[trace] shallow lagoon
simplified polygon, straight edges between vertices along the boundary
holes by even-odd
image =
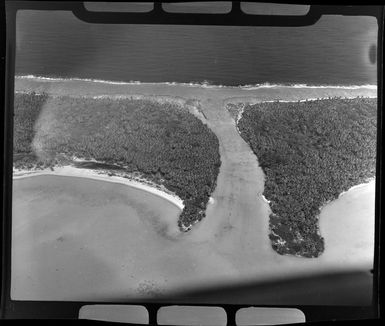
[[[97,295],[101,292],[116,292],[123,283],[127,288],[127,281],[132,283],[133,278],[142,275],[137,263],[155,250],[159,253],[166,249],[170,242],[169,235],[177,230],[176,221],[180,210],[168,201],[145,191],[119,184],[82,178],[55,176],[36,176],[14,181],[13,226],[13,282],[15,297],[29,296],[46,298],[55,295],[66,298],[78,298],[82,295]],[[135,282],[141,282],[135,278]]]
[[[261,215],[243,219],[233,219],[231,227],[224,228],[222,220],[205,219],[188,234],[178,233],[176,225],[179,208],[161,197],[124,185],[96,180],[51,175],[29,177],[14,181],[12,269],[12,284],[11,295],[13,299],[34,300],[122,300],[132,298],[159,297],[170,292],[210,285],[221,281],[234,283],[247,280],[263,280],[345,269],[360,270],[370,269],[372,263],[374,219],[374,182],[347,192],[337,200],[325,206],[321,214],[320,230],[325,238],[326,250],[319,258],[311,259],[278,255],[271,249],[266,229],[268,208],[261,199]],[[216,201],[208,208],[215,211]]]

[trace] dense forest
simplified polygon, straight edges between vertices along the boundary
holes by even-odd
[[[238,125],[241,136],[249,144],[256,156],[266,176],[264,192],[264,197],[269,200],[272,212],[270,216],[270,238],[274,249],[281,254],[292,254],[307,257],[316,257],[324,251],[324,242],[318,231],[318,219],[321,207],[327,202],[337,198],[340,193],[375,176],[376,162],[376,137],[377,103],[376,99],[359,98],[353,99],[335,99],[285,103],[281,102],[263,103],[246,106]]]
[[[197,118],[179,106],[171,104],[162,104],[147,100],[74,97],[65,96],[53,97],[45,94],[25,93],[16,93],[14,107],[14,167],[27,169],[52,167],[56,165],[72,164],[73,157],[98,161],[120,167],[128,174],[136,172],[148,180],[162,186],[178,195],[184,202],[185,207],[179,218],[179,226],[181,230],[188,230],[196,222],[203,218],[209,198],[215,187],[220,165],[219,142],[214,133]]]

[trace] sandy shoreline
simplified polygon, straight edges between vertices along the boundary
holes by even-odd
[[[70,166],[64,166],[62,167],[56,167],[52,170],[48,168],[47,169],[30,171],[31,170],[14,170],[13,178],[14,180],[31,177],[42,175],[50,175],[63,176],[76,177],[87,178],[102,181],[124,184],[125,185],[148,192],[163,198],[176,205],[179,209],[183,210],[184,207],[183,200],[176,196],[144,183],[130,179],[118,176],[109,176],[105,174],[96,172],[95,170],[89,169],[77,168]]]
[[[375,177],[371,178],[370,178],[363,183],[359,184],[353,186],[347,190],[340,193],[337,199],[342,197],[343,196],[344,196],[350,192],[354,190],[355,191],[359,190],[360,189],[364,188],[370,184],[373,183],[375,183]]]

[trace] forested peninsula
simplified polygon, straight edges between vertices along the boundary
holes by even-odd
[[[257,157],[266,177],[263,196],[270,202],[271,213],[270,218],[270,237],[273,249],[280,254],[290,254],[305,257],[317,257],[324,251],[324,240],[319,233],[318,222],[321,207],[355,185],[364,183],[375,176],[376,166],[377,100],[368,98],[343,99],[339,98],[297,102],[268,102],[245,106],[241,104],[228,106],[229,111],[236,117],[237,108],[243,111],[238,122],[239,133],[250,146]]]
[[[211,194],[215,188],[220,165],[219,144],[217,137],[207,126],[181,106],[169,103],[159,103],[151,100],[141,99],[103,97],[103,98],[56,96],[32,93],[15,93],[14,110],[14,167],[20,169],[34,169],[53,168],[58,165],[72,164],[79,167],[79,163],[74,162],[74,158],[81,158],[86,166],[96,168],[100,164],[113,175],[117,170],[125,172],[127,178],[134,173],[156,184],[161,185],[181,198],[185,205],[178,221],[179,228],[183,231],[187,231],[197,222],[205,217],[205,210]]]

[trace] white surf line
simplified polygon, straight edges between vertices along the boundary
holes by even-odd
[[[183,200],[176,195],[168,193],[146,183],[122,177],[118,176],[107,176],[107,175],[98,173],[93,170],[89,169],[81,169],[69,166],[62,167],[56,167],[53,171],[49,169],[39,170],[29,171],[31,170],[19,170],[15,169],[14,171],[13,180],[21,179],[35,176],[48,175],[63,176],[85,178],[122,184],[154,194],[167,200],[175,205],[180,209],[183,210],[184,208]]]
[[[19,75],[14,77],[17,79],[21,79],[48,82],[59,82],[78,81],[116,85],[162,85],[175,86],[198,87],[213,89],[229,88],[233,89],[252,90],[267,88],[308,88],[312,89],[317,88],[356,89],[364,88],[369,89],[377,89],[377,85],[373,84],[353,85],[324,85],[292,84],[274,84],[268,82],[233,86],[218,84],[211,84],[207,81],[197,82],[177,82],[173,81],[169,82],[152,82],[130,81],[117,81],[96,79],[72,77],[73,78],[50,77],[30,75]]]
[[[17,94],[25,94],[32,95],[30,94],[38,95],[42,95],[45,93],[42,93],[34,91],[19,90],[15,90],[14,93]],[[46,93],[47,95],[49,94],[47,93]]]

